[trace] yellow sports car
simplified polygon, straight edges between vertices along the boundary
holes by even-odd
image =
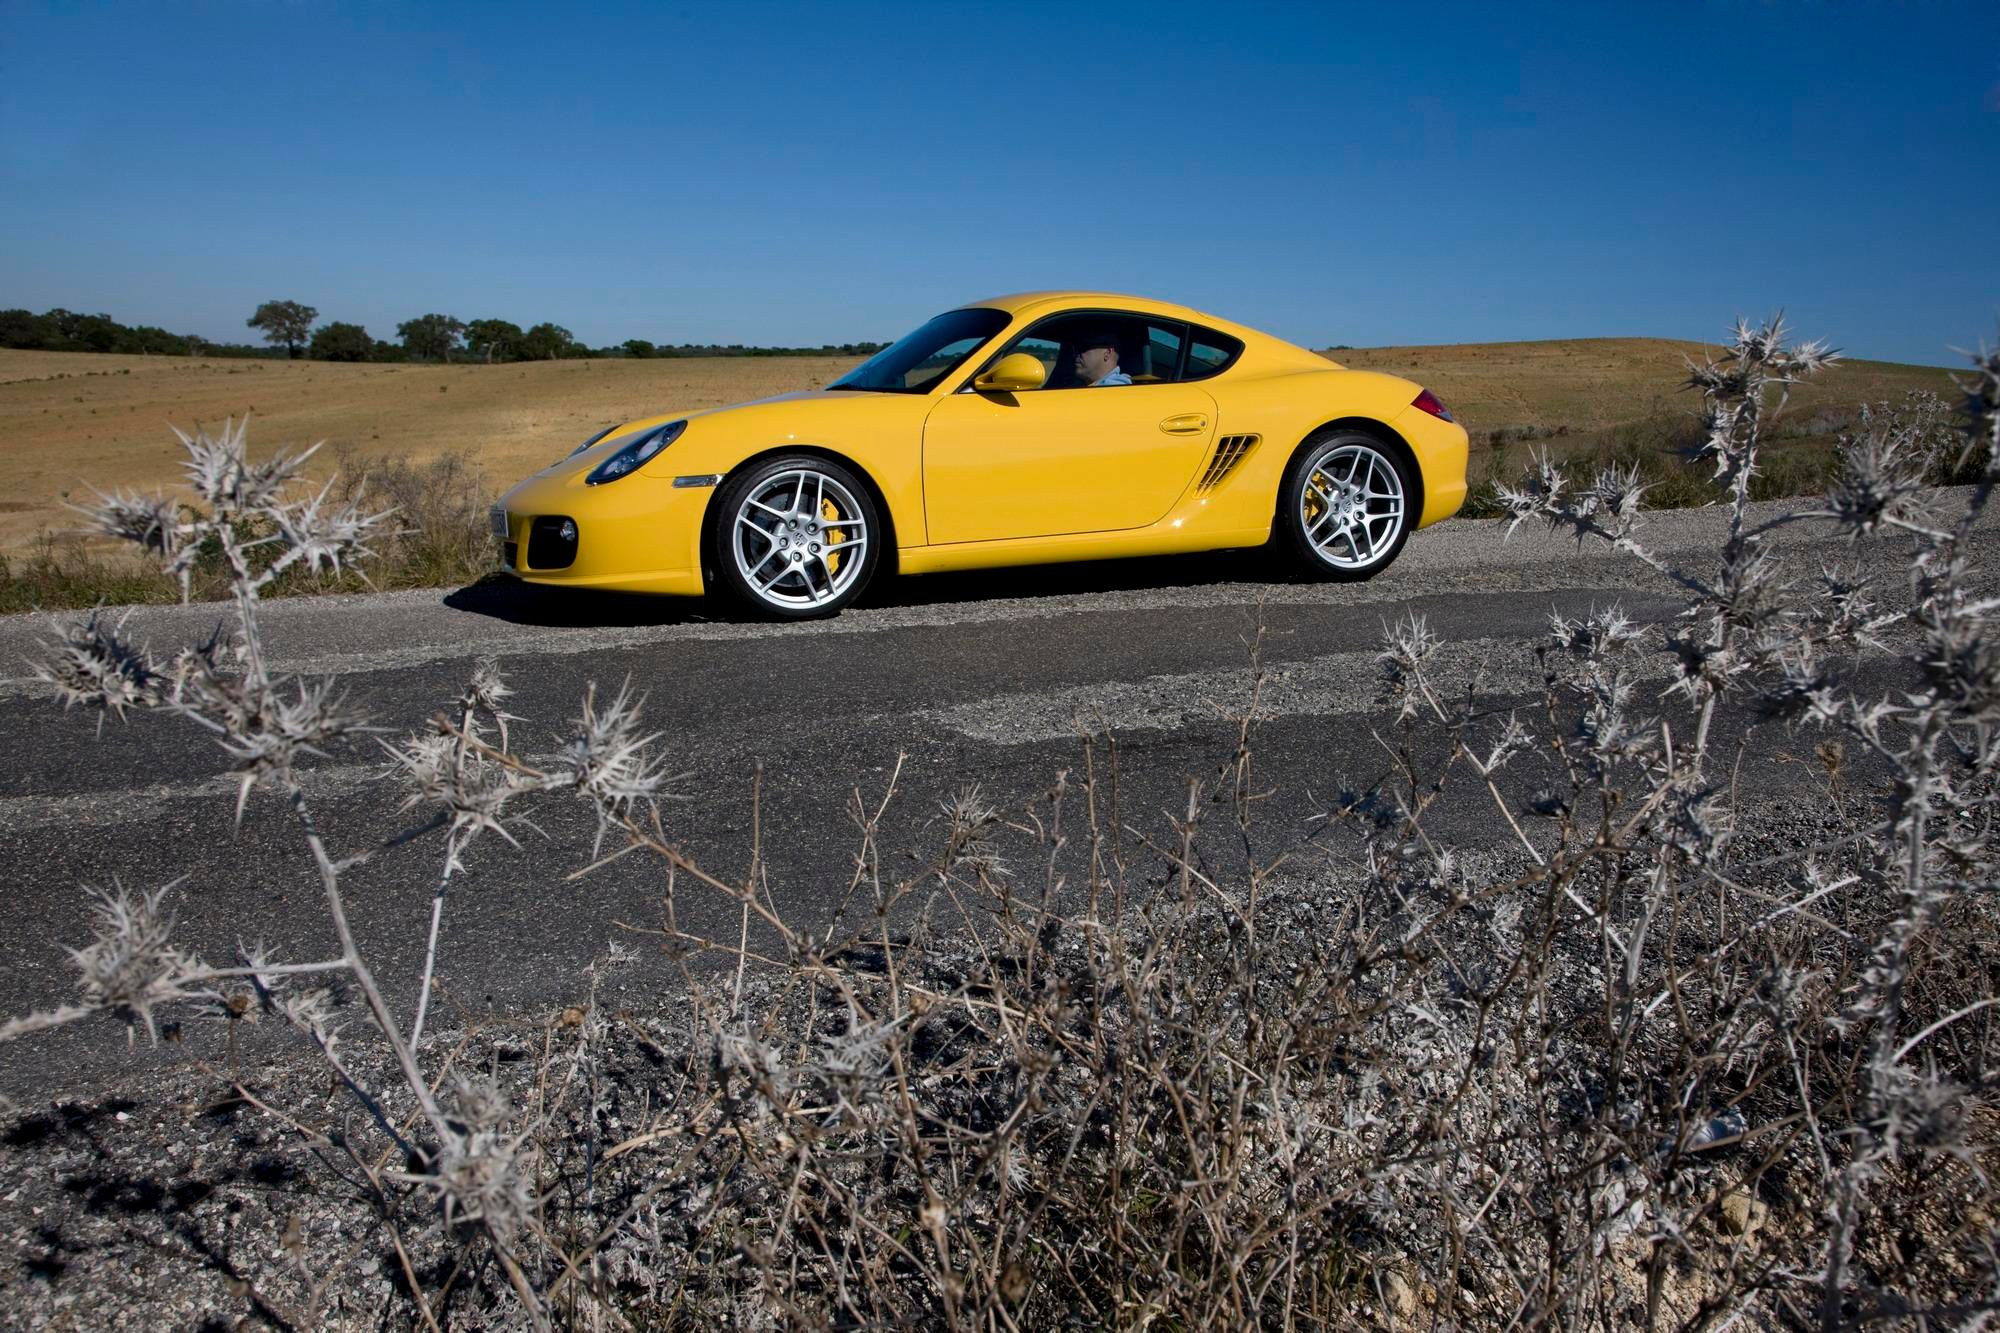
[[[884,570],[912,573],[1279,544],[1313,575],[1365,580],[1391,564],[1411,531],[1455,514],[1466,492],[1467,435],[1430,391],[1392,375],[1345,369],[1312,352],[1192,309],[1145,299],[1084,292],[1040,292],[981,301],[939,315],[825,388],[709,411],[664,414],[612,426],[508,493],[492,513],[507,568],[532,583],[676,594],[726,593],[757,613],[790,620],[835,614]]]

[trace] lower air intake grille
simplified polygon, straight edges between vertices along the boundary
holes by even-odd
[[[574,522],[563,516],[539,516],[531,521],[527,554],[529,570],[555,570],[569,567],[575,561],[579,536]]]
[[[1223,482],[1243,460],[1258,442],[1261,436],[1253,434],[1223,436],[1218,442],[1214,455],[1197,485],[1197,494],[1207,493]]]

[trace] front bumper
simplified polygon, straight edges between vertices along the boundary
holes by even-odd
[[[705,591],[701,565],[701,531],[711,487],[675,487],[671,476],[655,477],[641,473],[598,487],[585,486],[579,477],[534,477],[515,488],[494,507],[489,518],[507,570],[531,583],[677,595],[700,595]],[[570,519],[577,529],[574,543],[551,544],[547,531],[536,533],[537,519]]]

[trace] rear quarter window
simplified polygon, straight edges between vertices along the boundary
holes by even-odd
[[[1240,355],[1244,346],[1241,341],[1218,331],[1195,326],[1190,329],[1190,340],[1182,379],[1189,381],[1210,378],[1228,368]]]

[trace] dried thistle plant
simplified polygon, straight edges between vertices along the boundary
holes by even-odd
[[[674,784],[628,684],[606,702],[593,692],[550,763],[512,751],[505,679],[482,664],[447,713],[391,750],[390,768],[445,842],[417,1022],[403,1035],[345,931],[338,877],[292,771],[304,748],[352,738],[240,691],[259,669],[250,572],[245,636],[167,667],[77,669],[82,705],[167,708],[207,721],[301,820],[344,951],[326,964],[279,965],[257,950],[215,973],[173,953],[160,903],[130,901],[74,1017],[241,993],[303,1031],[363,1103],[394,1172],[351,1154],[385,1235],[412,1218],[439,1272],[466,1273],[495,1320],[565,1326],[1138,1327],[1978,1327],[1999,1305],[1993,1100],[2000,1022],[1988,960],[2000,943],[1993,888],[2000,674],[1976,540],[1994,473],[1950,497],[1913,489],[1937,441],[1883,414],[1862,423],[1826,502],[1767,512],[1748,503],[1765,425],[1788,389],[1837,362],[1771,324],[1738,327],[1724,356],[1693,367],[1729,529],[1710,558],[1675,561],[1649,547],[1637,477],[1614,470],[1580,488],[1545,464],[1504,492],[1511,516],[1628,554],[1685,597],[1668,624],[1642,627],[1615,605],[1548,621],[1539,701],[1490,710],[1417,615],[1384,627],[1380,774],[1339,786],[1305,834],[1261,825],[1251,775],[1255,689],[1230,756],[1162,822],[1126,814],[1115,738],[1086,736],[1077,767],[1011,805],[968,787],[945,802],[935,852],[900,875],[879,842],[902,772],[851,804],[859,847],[823,863],[845,888],[832,921],[806,931],[779,912],[761,845],[743,876],[713,873],[668,835],[658,809]],[[630,954],[622,943],[584,970],[591,997],[544,1023],[523,1059],[452,1079],[418,1044],[444,903],[468,846],[508,843],[535,799],[578,796],[596,816],[591,862],[652,863],[662,882],[657,944],[681,971],[672,1024],[649,1029],[598,1003],[597,978]],[[1812,821],[1783,827],[1738,788],[1744,766],[1797,746],[1813,757]],[[275,503],[271,477],[222,451],[200,459],[209,504]],[[1851,564],[1796,568],[1770,534],[1809,523],[1865,544]],[[2000,358],[1984,354],[1967,386],[1966,447],[1993,442]],[[350,976],[370,1022],[346,1027],[328,991],[289,978],[322,967]],[[710,896],[742,923],[733,942],[682,926],[689,896]],[[363,1036],[399,1074],[403,1119],[368,1079]],[[411,1264],[411,1323],[441,1317]],[[114,520],[143,543],[159,527],[128,503]],[[1485,822],[1495,837],[1460,846],[1447,833]]]

